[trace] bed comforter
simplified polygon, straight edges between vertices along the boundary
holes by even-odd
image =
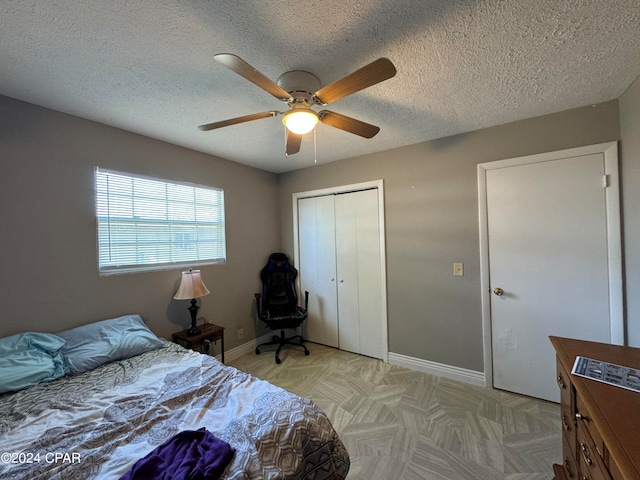
[[[179,432],[204,427],[214,435],[230,444],[236,452],[220,479],[256,479],[335,480],[345,478],[349,468],[348,454],[326,415],[312,402],[219,362],[215,358],[187,350],[167,341],[164,347],[128,359],[110,363],[77,376],[65,377],[21,391],[0,396],[0,479],[82,480],[93,479],[118,479],[138,460]]]

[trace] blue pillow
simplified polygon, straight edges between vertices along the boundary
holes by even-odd
[[[61,350],[64,361],[64,368],[66,373],[75,375],[95,368],[106,363],[135,356],[160,347],[164,344],[148,328],[140,315],[136,314],[100,321],[75,328],[56,334],[67,341]]]
[[[47,333],[28,332],[14,335],[0,339],[0,393],[24,389],[45,381],[51,381],[64,375],[63,361],[60,350],[66,341],[60,337]]]

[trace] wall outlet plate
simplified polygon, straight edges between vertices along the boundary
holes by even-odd
[[[463,263],[454,263],[453,266],[453,275],[456,276],[463,276],[464,274],[464,270]]]

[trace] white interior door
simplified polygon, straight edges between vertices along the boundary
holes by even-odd
[[[553,335],[603,342],[621,341],[619,333],[621,319],[611,317],[619,308],[612,306],[611,286],[620,284],[611,280],[611,251],[609,243],[619,239],[619,231],[610,236],[611,220],[608,216],[607,167],[603,153],[577,155],[573,153],[558,158],[490,169],[485,172],[489,294],[493,387],[553,401],[559,401],[559,391],[555,382],[555,354],[547,336]]]
[[[381,234],[379,216],[380,216],[378,199],[379,191],[375,190],[359,192],[357,205],[358,279],[358,290],[360,321],[360,353],[372,357],[382,359],[386,358],[386,324],[384,317],[385,303],[383,302],[384,292],[382,274],[382,255],[380,241]]]
[[[334,200],[332,195],[309,198],[302,198],[298,200],[298,248],[299,260],[298,265],[304,266],[299,270],[301,296],[305,290],[310,292],[308,309],[309,313],[308,319],[304,324],[306,331],[303,336],[310,341],[338,348],[338,325],[336,271]]]
[[[309,290],[309,320],[303,324],[304,337],[312,341],[360,353],[388,361],[386,294],[386,272],[384,232],[383,184],[382,180],[367,182],[293,194],[294,244],[294,257],[299,270],[300,291]]]
[[[357,218],[355,193],[349,193],[334,197],[336,204],[336,257],[338,297],[339,339],[340,349],[360,354],[360,315],[359,311],[358,286],[359,279],[357,250],[358,246]]]
[[[335,196],[336,240],[336,257],[338,289],[339,344],[341,349],[383,359],[383,337],[382,332],[384,328],[382,317],[381,262],[379,233],[378,190],[365,190]]]

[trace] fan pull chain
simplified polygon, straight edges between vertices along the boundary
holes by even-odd
[[[317,143],[316,132],[316,128],[313,129],[314,143],[314,165],[317,165]]]
[[[284,152],[285,158],[288,158],[287,147],[287,130],[286,126],[282,125],[284,126]]]

